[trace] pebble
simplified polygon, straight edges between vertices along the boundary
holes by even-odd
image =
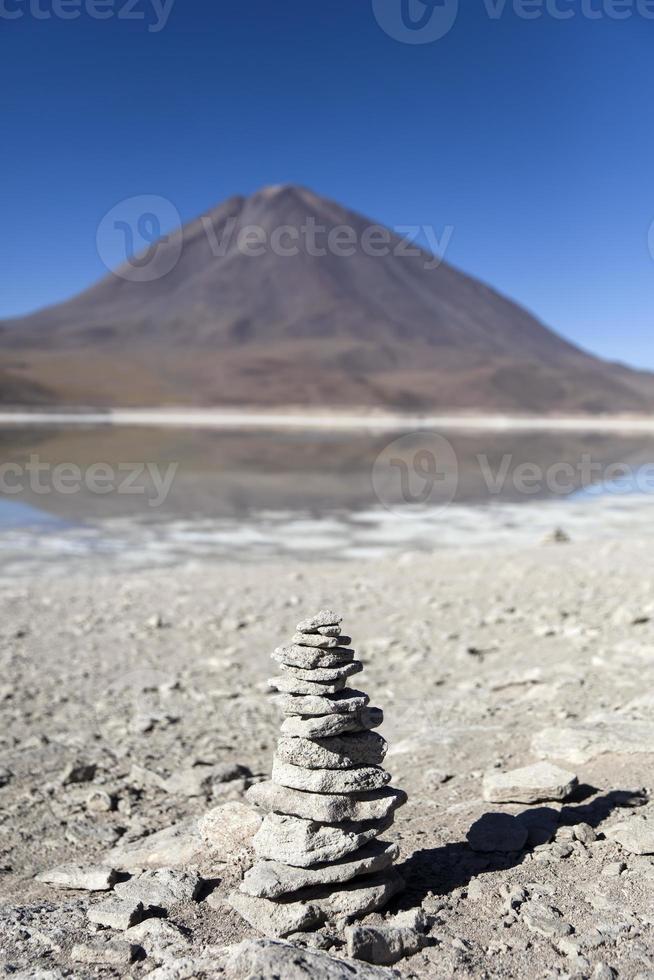
[[[406,794],[401,790],[387,787],[377,790],[347,795],[306,792],[281,786],[269,781],[256,784],[249,789],[247,795],[248,800],[268,810],[289,814],[326,823],[338,823],[349,820],[360,821],[383,819],[394,810],[406,802]]]
[[[492,770],[485,774],[483,786],[483,797],[487,802],[502,803],[516,802],[530,804],[546,801],[564,801],[578,784],[578,779],[575,773],[564,770],[547,762],[539,763],[507,772]]]
[[[345,929],[348,956],[353,959],[363,960],[372,964],[391,965],[406,957],[417,953],[427,942],[426,937],[416,929],[405,927],[379,926],[350,926]]]
[[[277,757],[284,762],[312,769],[347,769],[362,765],[380,765],[386,753],[387,744],[384,738],[377,733],[369,731],[321,739],[308,739],[296,737],[280,737],[277,748]]]
[[[36,880],[59,888],[89,891],[109,891],[116,881],[118,876],[114,868],[102,866],[82,866],[71,864],[59,866],[36,875]]]
[[[390,773],[378,767],[358,767],[347,770],[311,770],[286,763],[276,757],[273,760],[272,775],[273,781],[279,785],[310,792],[332,794],[377,790],[388,784],[391,778]]]
[[[602,869],[601,874],[606,877],[618,877],[626,870],[627,866],[625,862],[621,861],[617,862],[612,862],[606,865]]]
[[[67,785],[92,781],[95,777],[97,769],[96,765],[92,763],[82,762],[76,762],[67,766],[61,774],[60,781],[62,785]]]
[[[8,768],[4,767],[0,767],[0,788],[7,786],[13,778],[13,773]]]

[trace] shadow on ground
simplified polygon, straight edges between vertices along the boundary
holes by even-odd
[[[465,887],[471,879],[481,874],[505,870],[520,865],[526,856],[534,847],[551,841],[559,827],[586,824],[597,830],[615,809],[640,807],[649,801],[645,791],[616,790],[600,795],[598,789],[585,785],[579,787],[560,811],[548,806],[533,806],[515,815],[506,812],[492,811],[485,814],[471,826],[466,836],[467,840],[419,850],[397,868],[406,880],[406,890],[398,901],[398,908],[413,907],[430,894],[446,895],[456,888]]]

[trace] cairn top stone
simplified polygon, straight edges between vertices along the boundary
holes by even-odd
[[[315,615],[299,622],[296,628],[298,632],[312,632],[316,630],[320,627],[333,626],[338,626],[342,622],[343,617],[328,609],[322,609]]]

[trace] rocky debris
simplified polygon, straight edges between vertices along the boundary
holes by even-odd
[[[383,907],[404,884],[392,867],[398,848],[374,840],[393,823],[395,808],[405,801],[402,794],[385,788],[391,777],[380,765],[386,753],[386,741],[371,730],[382,713],[369,708],[366,694],[345,688],[337,693],[323,695],[292,693],[277,699],[286,715],[272,769],[272,784],[252,788],[249,797],[268,810],[252,841],[257,860],[228,902],[253,926],[268,936],[286,936],[341,917],[354,918]],[[335,665],[321,658],[342,655],[353,663],[354,651],[338,646],[351,640],[340,635],[340,617],[324,609],[317,616],[299,625],[292,646],[278,648],[272,656],[284,665],[303,669],[303,677],[291,683],[311,684],[310,671],[329,669]],[[327,726],[333,719],[349,721],[353,727]],[[333,634],[315,631],[334,627]],[[306,722],[314,723],[307,732]]]
[[[573,930],[571,925],[564,920],[559,910],[543,901],[533,898],[522,906],[520,914],[522,919],[530,930],[548,938],[559,938],[569,935]]]
[[[139,945],[129,942],[97,938],[73,945],[71,952],[71,958],[74,962],[89,965],[124,967],[129,965],[142,955],[143,951]]]
[[[183,952],[189,944],[189,940],[177,926],[170,922],[160,918],[149,918],[128,929],[122,934],[124,939],[134,943],[146,951],[147,956],[157,960],[163,960],[174,953]]]
[[[545,535],[542,540],[542,544],[567,544],[571,542],[571,538],[567,532],[558,526],[557,528]]]
[[[255,835],[262,825],[263,816],[250,806],[237,801],[232,801],[216,807],[206,813],[198,822],[198,830],[204,842],[209,847],[212,859],[227,863],[237,858],[244,849],[250,849]]]
[[[364,874],[371,874],[391,866],[399,855],[399,849],[396,844],[373,840],[353,854],[349,854],[328,864],[317,867],[295,867],[277,860],[261,860],[244,875],[242,890],[249,894],[260,897],[275,898],[309,887],[313,887],[333,883],[342,883]]]
[[[406,802],[406,795],[403,791],[389,787],[367,792],[344,794],[315,793],[292,789],[268,781],[256,784],[249,789],[247,795],[248,800],[265,810],[288,814],[325,823],[339,823],[345,821],[363,821],[383,819]]]
[[[118,877],[117,871],[113,868],[104,866],[82,866],[70,864],[59,866],[36,875],[36,880],[60,888],[87,891],[107,891],[112,888]]]
[[[108,852],[102,862],[123,871],[133,872],[142,870],[168,867],[183,868],[190,866],[198,866],[202,858],[205,847],[195,821],[184,821],[133,842],[119,845]]]
[[[143,905],[139,902],[123,901],[114,897],[103,902],[91,906],[87,911],[87,916],[90,921],[103,926],[123,931],[140,922],[145,916]]]
[[[468,841],[472,850],[480,852],[520,852],[525,846],[528,839],[528,829],[522,822],[515,817],[507,813],[487,813],[472,825],[467,834]]]
[[[483,784],[483,799],[495,803],[506,803],[515,802],[529,804],[547,801],[564,801],[578,784],[577,774],[562,769],[547,762],[541,762],[507,772],[492,770],[486,773]]]
[[[124,901],[143,904],[144,909],[166,911],[181,903],[196,900],[203,881],[196,873],[182,870],[170,869],[160,869],[143,873],[126,881],[116,884],[114,892],[117,897]]]
[[[397,972],[358,962],[350,963],[321,951],[300,948],[288,942],[265,940],[250,940],[230,948],[227,955],[226,963],[229,980],[247,980],[255,977],[259,980],[351,980],[386,980],[399,976]]]
[[[10,769],[0,766],[0,789],[8,785],[13,777],[13,774]]]
[[[620,844],[623,849],[634,855],[645,855],[654,854],[654,820],[648,820],[644,817],[635,816],[606,830],[606,836]]]
[[[424,914],[420,909],[418,913],[407,917],[398,916],[395,920],[380,926],[350,926],[345,929],[348,957],[379,965],[391,965],[420,951],[428,942],[425,932],[427,924]]]

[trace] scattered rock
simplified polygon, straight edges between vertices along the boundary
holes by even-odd
[[[195,900],[201,888],[202,880],[195,872],[173,869],[160,869],[145,872],[138,876],[117,884],[114,891],[121,900],[134,903],[141,903],[145,909],[166,911],[178,904]]]
[[[144,916],[144,909],[140,902],[126,902],[112,898],[92,906],[87,911],[87,916],[90,921],[100,925],[119,930],[125,930],[141,921]]]
[[[156,868],[197,866],[202,858],[205,847],[195,821],[184,821],[131,843],[117,846],[107,853],[103,863],[125,871],[131,872]]]
[[[121,967],[127,966],[136,960],[143,952],[139,945],[128,942],[113,940],[103,940],[98,938],[73,945],[71,952],[71,959],[75,962],[84,964]]]
[[[532,748],[539,757],[564,760],[573,764],[584,764],[604,754],[611,753],[634,754],[651,752],[654,741],[654,726],[648,722],[628,722],[609,721],[596,725],[587,725],[571,728],[561,727],[547,728],[535,735],[532,741]]]
[[[61,774],[60,781],[62,785],[67,785],[92,781],[95,777],[97,769],[96,764],[85,762],[76,762],[67,766]]]
[[[535,899],[531,900],[521,907],[521,918],[530,930],[548,938],[559,938],[567,936],[573,931],[572,926],[563,919],[560,912],[552,906]]]
[[[198,830],[203,841],[210,847],[212,859],[224,862],[230,861],[243,849],[252,847],[253,838],[262,825],[263,817],[252,807],[237,801],[230,801],[208,811],[198,822]]]
[[[13,777],[13,773],[8,768],[4,767],[0,767],[0,788],[7,786],[10,782]]]
[[[485,774],[483,789],[483,797],[487,802],[502,803],[516,802],[530,804],[547,801],[561,801],[566,799],[579,783],[576,774],[559,768],[547,762],[541,762],[529,766],[507,772],[492,770]]]
[[[381,965],[389,965],[414,954],[424,947],[427,941],[423,933],[414,928],[398,926],[352,926],[345,929],[348,956],[354,959],[363,960],[369,963]]]
[[[654,854],[654,821],[650,821],[643,817],[636,817],[631,818],[608,829],[605,833],[608,838],[617,842],[629,853],[637,855]]]
[[[62,865],[36,875],[36,880],[59,888],[89,891],[105,891],[110,890],[119,876],[114,868],[103,866],[81,866],[71,864]]]
[[[315,950],[301,949],[290,943],[267,940],[255,940],[245,942],[230,948],[227,958],[228,975],[235,980],[245,980],[256,977],[256,980],[329,980],[386,980],[400,975],[395,972],[362,963],[347,963],[343,960]]]

